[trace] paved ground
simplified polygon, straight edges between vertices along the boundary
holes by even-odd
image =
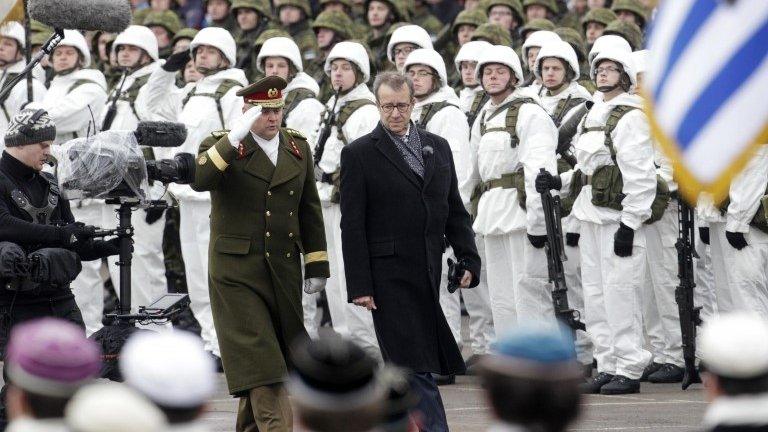
[[[625,396],[610,396],[592,395],[585,397],[582,403],[582,414],[578,422],[571,427],[572,431],[633,431],[676,432],[697,430],[705,407],[701,385],[694,385],[685,392],[681,391],[679,385],[660,385],[644,384],[640,394]],[[455,385],[440,387],[444,401],[451,430],[462,432],[477,432],[486,430],[490,421],[490,414],[484,403],[482,390],[475,377],[459,377]],[[205,416],[206,422],[212,430],[219,432],[231,432],[234,428],[236,412],[236,402],[227,396],[222,377],[217,397],[212,403],[210,412]]]

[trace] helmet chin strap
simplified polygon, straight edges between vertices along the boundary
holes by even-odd
[[[601,86],[596,89],[602,93],[607,93],[612,91],[619,87],[619,85],[617,82],[616,84],[608,86]]]
[[[73,66],[73,67],[59,71],[54,71],[54,75],[57,76],[63,76],[68,75],[79,69],[78,65]]]

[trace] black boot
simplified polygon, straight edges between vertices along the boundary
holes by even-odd
[[[586,394],[599,394],[602,387],[610,382],[615,376],[610,374],[603,372],[597,374],[594,378],[589,378],[586,382],[579,385],[579,389],[581,393]]]
[[[671,364],[664,364],[659,370],[648,376],[648,381],[652,383],[677,383],[682,382],[684,374],[684,369],[678,366]]]
[[[455,384],[455,374],[443,375],[432,373],[432,376],[438,386]]]
[[[615,395],[639,393],[640,387],[640,379],[631,379],[621,375],[617,375],[608,383],[601,387],[600,394],[607,395]]]
[[[586,379],[584,380],[588,380],[592,377],[593,365],[592,363],[586,365],[582,365],[583,377]]]
[[[658,371],[663,365],[664,364],[653,362],[652,362],[645,368],[643,373],[640,379],[641,382],[647,382],[650,375]]]

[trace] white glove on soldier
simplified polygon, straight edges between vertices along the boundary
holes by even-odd
[[[262,107],[257,105],[249,109],[233,122],[232,126],[227,136],[232,146],[236,148],[239,146],[240,141],[246,137],[257,118],[261,115]]]
[[[317,277],[315,278],[311,278],[304,281],[304,292],[308,294],[313,294],[324,290],[327,282],[327,278],[321,277]]]

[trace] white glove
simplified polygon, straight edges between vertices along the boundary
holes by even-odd
[[[304,292],[308,294],[313,294],[324,290],[327,282],[327,278],[321,277],[314,277],[316,278],[311,278],[304,281]]]
[[[233,122],[232,126],[227,136],[232,146],[236,148],[239,146],[240,141],[246,137],[256,119],[261,115],[262,107],[258,105],[256,105],[249,109]]]

